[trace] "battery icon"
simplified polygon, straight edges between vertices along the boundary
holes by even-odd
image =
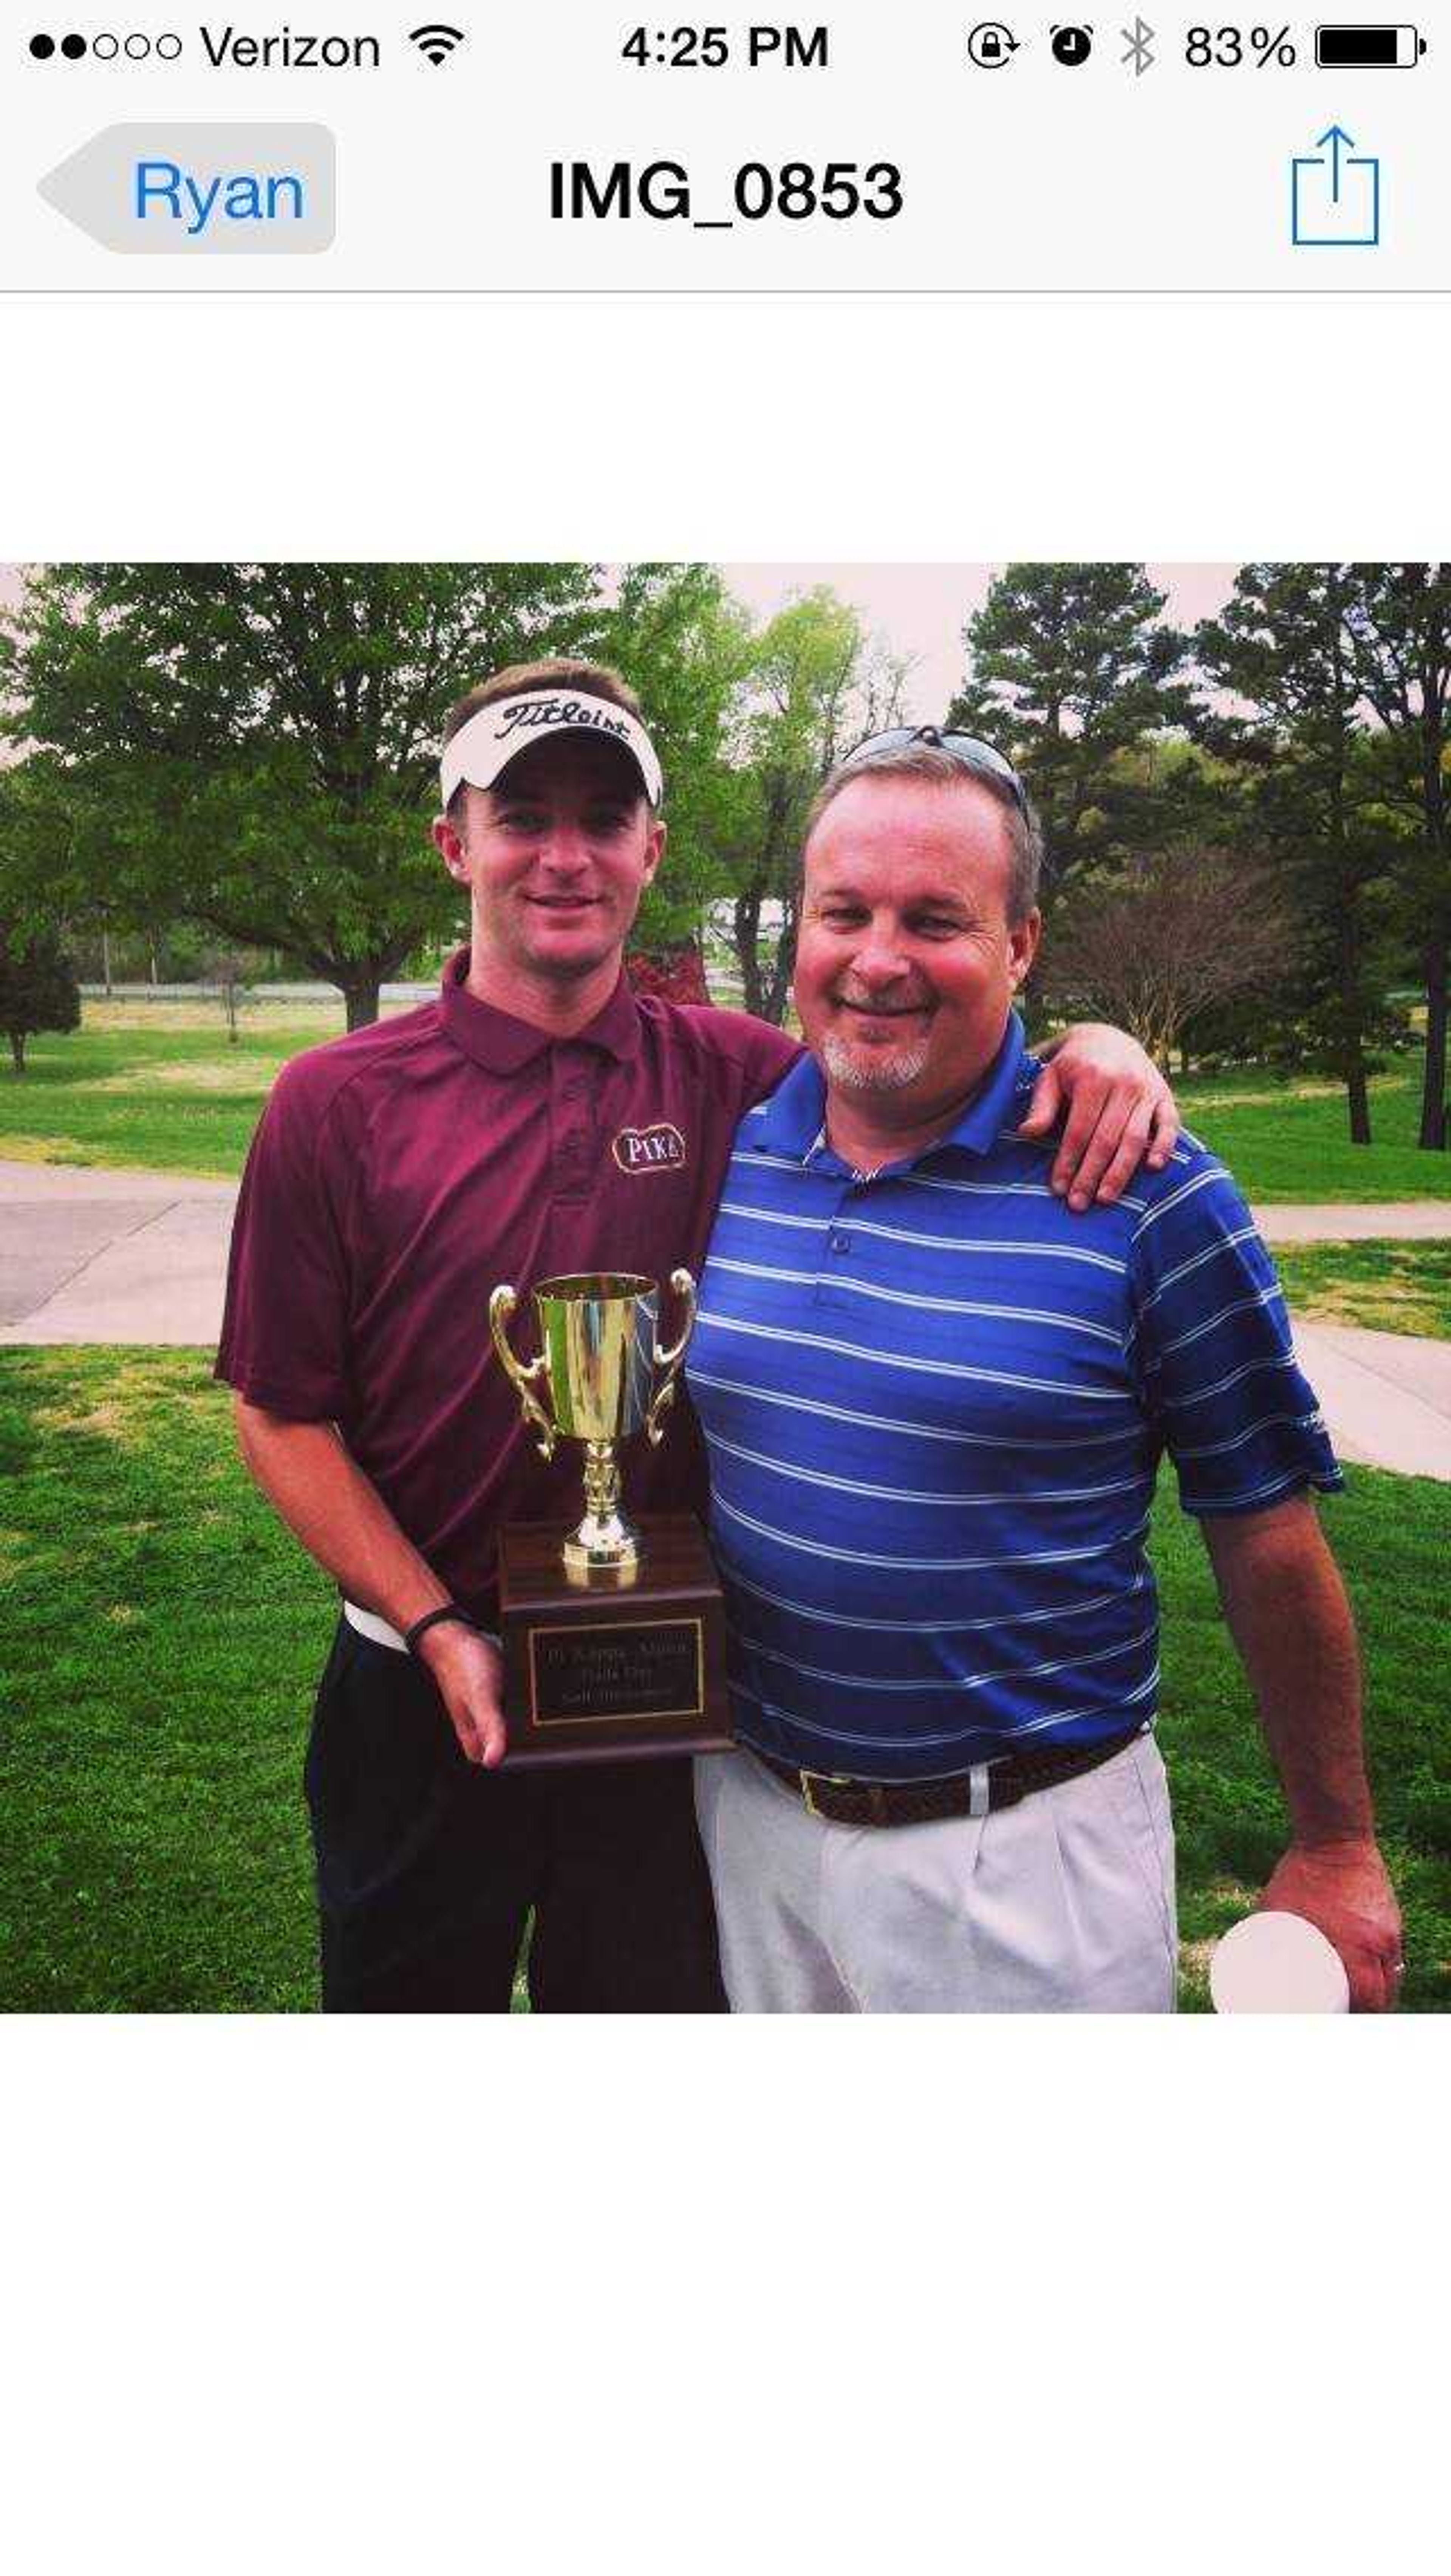
[[[1316,65],[1339,70],[1366,68],[1412,68],[1426,51],[1426,42],[1414,25],[1337,24],[1317,26],[1315,31]]]

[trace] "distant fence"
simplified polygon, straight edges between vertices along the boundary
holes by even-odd
[[[78,987],[83,998],[90,1001],[222,1002],[224,989],[218,982],[159,983],[113,981],[109,987],[100,982],[84,982]],[[342,990],[324,982],[242,983],[238,989],[244,1004],[343,1004]],[[417,1004],[437,998],[438,979],[427,982],[388,982],[379,988],[382,1004]],[[722,1005],[741,1005],[744,990],[738,974],[720,970],[707,959],[708,986],[713,999]]]
[[[81,997],[94,1000],[221,1001],[225,988],[217,982],[160,983],[113,981],[108,988],[104,983],[81,983]],[[323,982],[275,983],[251,983],[243,981],[238,988],[250,1002],[343,1002],[342,989]],[[384,983],[380,989],[382,1001],[423,1001],[433,998],[438,988],[436,980],[426,983]]]

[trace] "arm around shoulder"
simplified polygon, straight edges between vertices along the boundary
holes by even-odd
[[[1047,1136],[1061,1117],[1064,1123],[1051,1171],[1051,1184],[1077,1213],[1096,1202],[1111,1204],[1120,1198],[1142,1163],[1151,1171],[1162,1170],[1170,1161],[1180,1128],[1177,1105],[1166,1078],[1138,1042],[1124,1032],[1105,1024],[1081,1023],[1036,1051],[1043,1066],[1030,1111],[1018,1131],[1028,1138]]]

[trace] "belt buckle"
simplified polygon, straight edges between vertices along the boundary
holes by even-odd
[[[851,1785],[846,1775],[820,1774],[801,1769],[797,1772],[805,1812],[819,1821],[830,1821],[816,1805],[813,1794],[813,1783],[830,1787]]]

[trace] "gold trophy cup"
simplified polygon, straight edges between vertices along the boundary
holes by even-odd
[[[619,1446],[640,1431],[658,1447],[696,1316],[695,1285],[688,1271],[676,1268],[668,1283],[684,1314],[677,1338],[661,1345],[657,1283],[639,1273],[586,1273],[546,1279],[532,1293],[540,1349],[527,1363],[512,1348],[507,1328],[519,1302],[511,1285],[497,1285],[489,1300],[490,1336],[547,1460],[563,1437],[583,1443],[584,1517],[567,1535],[547,1524],[508,1525],[500,1540],[500,1603],[510,1764],[611,1759],[729,1747],[720,1590],[699,1525],[687,1514],[645,1515],[638,1525],[621,1509]]]
[[[559,1436],[583,1440],[586,1515],[563,1542],[563,1563],[574,1574],[607,1568],[628,1579],[639,1564],[639,1532],[619,1507],[620,1473],[616,1452],[620,1441],[643,1429],[651,1447],[663,1439],[662,1418],[674,1398],[676,1380],[695,1321],[696,1301],[692,1274],[680,1267],[671,1274],[670,1288],[684,1305],[684,1321],[678,1340],[663,1350],[658,1341],[658,1294],[655,1282],[638,1274],[583,1274],[546,1279],[532,1291],[541,1345],[537,1358],[525,1365],[513,1351],[506,1331],[518,1299],[509,1285],[495,1287],[488,1306],[493,1344],[520,1397],[524,1418],[538,1429],[541,1456],[552,1459]]]

